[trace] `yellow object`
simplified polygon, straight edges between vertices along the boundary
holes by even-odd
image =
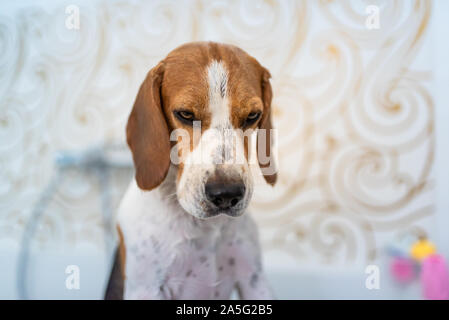
[[[426,239],[420,239],[412,246],[411,251],[410,253],[413,258],[419,261],[436,252],[435,246],[432,243]]]

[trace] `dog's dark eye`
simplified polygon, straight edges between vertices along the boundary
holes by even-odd
[[[253,124],[260,118],[261,114],[261,112],[250,112],[245,121],[244,126],[248,126]]]
[[[187,124],[191,124],[196,120],[193,112],[181,110],[179,111],[175,111],[174,114],[179,120]]]

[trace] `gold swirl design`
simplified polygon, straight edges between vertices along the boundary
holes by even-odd
[[[432,8],[428,2],[416,1],[408,7],[399,1],[384,3],[382,14],[382,24],[393,28],[391,33],[364,30],[364,13],[356,13],[349,2],[321,1],[319,7],[336,31],[324,31],[310,41],[311,56],[326,62],[322,70],[294,80],[298,87],[299,97],[313,107],[304,126],[312,129],[306,144],[299,134],[295,139],[302,142],[291,146],[289,153],[307,173],[283,166],[280,158],[280,180],[283,185],[270,198],[268,187],[259,197],[267,200],[253,206],[258,212],[261,225],[266,229],[278,228],[274,238],[279,247],[287,246],[290,253],[294,254],[293,241],[298,245],[298,258],[315,254],[304,254],[304,247],[315,250],[331,264],[344,256],[346,261],[364,261],[374,259],[382,242],[376,243],[381,230],[396,231],[426,219],[432,212],[432,198],[429,193],[432,189],[431,172],[434,151],[433,122],[434,113],[432,97],[424,83],[429,80],[429,73],[412,71],[410,67],[419,51]],[[301,103],[284,104],[279,109],[305,108]],[[337,19],[337,8],[345,14],[345,21]],[[310,155],[307,164],[301,163],[303,153]],[[366,52],[377,48],[372,58]],[[414,159],[413,166],[407,165],[408,159]],[[280,157],[287,153],[280,147]],[[272,247],[269,237],[265,245]],[[293,177],[291,172],[302,172]],[[290,130],[281,125],[281,130]],[[354,30],[353,24],[360,26]],[[313,93],[319,87],[318,94]],[[300,230],[298,238],[296,230]]]
[[[57,150],[80,150],[98,142],[124,142],[124,126],[138,87],[146,72],[172,49],[185,42],[203,40],[228,42],[241,47],[262,62],[272,72],[274,123],[278,130],[279,178],[275,189],[266,186],[259,177],[252,208],[261,230],[264,245],[267,249],[282,250],[299,259],[324,263],[362,263],[374,259],[388,236],[410,227],[426,232],[429,218],[433,214],[432,171],[434,151],[433,97],[428,88],[432,79],[431,66],[416,58],[430,51],[423,44],[431,17],[432,3],[425,0],[406,1],[396,0],[377,1],[380,11],[380,29],[368,30],[365,26],[367,1],[245,0],[219,1],[192,0],[182,2],[156,0],[136,3],[96,1],[80,8],[81,24],[79,31],[65,29],[66,11],[59,5],[29,6],[16,10],[1,10],[0,23],[0,164],[0,237],[18,239],[33,204],[52,174],[53,153]],[[97,176],[84,172],[68,172],[45,215],[37,235],[38,244],[90,242],[103,244],[100,193]],[[111,197],[116,207],[132,172],[115,172],[111,178]]]

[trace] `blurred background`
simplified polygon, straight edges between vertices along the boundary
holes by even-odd
[[[125,142],[125,125],[139,86],[147,72],[170,51],[185,42],[207,40],[235,44],[254,56],[271,71],[274,94],[274,125],[278,129],[279,175],[277,187],[272,189],[259,180],[250,212],[259,224],[267,273],[278,298],[295,299],[422,299],[419,274],[406,283],[398,283],[391,275],[392,248],[407,253],[411,243],[419,236],[426,236],[445,258],[449,258],[449,94],[449,44],[447,40],[449,5],[446,1],[414,0],[318,0],[106,1],[54,1],[1,1],[0,6],[0,299],[102,299],[116,238],[112,221],[118,204],[133,175],[133,169]],[[80,289],[67,287],[66,282],[73,269],[67,266],[78,266]],[[378,278],[378,285],[370,286],[367,282],[373,271]]]

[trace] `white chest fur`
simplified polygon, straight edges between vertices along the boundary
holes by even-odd
[[[139,189],[133,180],[121,204],[117,221],[123,233],[126,248],[125,285],[124,298],[132,299],[227,299],[236,286],[243,298],[271,298],[271,294],[262,273],[256,226],[248,214],[235,218],[219,216],[205,220],[195,218],[184,211],[176,201],[173,172],[169,172],[169,176],[163,184],[153,191],[145,192]]]

